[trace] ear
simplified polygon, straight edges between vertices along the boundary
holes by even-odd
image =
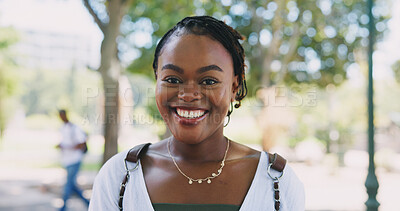
[[[236,95],[239,89],[239,84],[238,77],[237,75],[233,77],[232,88],[231,102],[234,102],[236,97]]]

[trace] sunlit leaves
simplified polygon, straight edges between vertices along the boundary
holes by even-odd
[[[13,109],[15,109],[10,101],[15,94],[17,89],[18,83],[18,78],[14,73],[14,68],[15,68],[10,47],[18,41],[18,37],[17,32],[13,29],[8,27],[6,28],[1,27],[0,30],[0,138],[1,140],[2,133],[5,128],[8,119],[9,119]]]
[[[211,15],[222,20],[242,33],[248,39],[243,43],[247,58],[251,65],[248,77],[250,86],[259,84],[262,77],[266,72],[273,72],[269,79],[271,83],[314,83],[323,87],[330,83],[339,84],[346,78],[347,70],[355,61],[354,54],[355,50],[366,46],[369,33],[367,26],[369,19],[366,13],[366,1],[344,0],[318,0],[314,1],[302,0],[236,0],[220,0],[216,1],[204,0],[179,0],[172,3],[159,0],[153,1],[136,1],[129,13],[130,18],[121,28],[125,36],[123,40],[127,43],[123,51],[129,52],[128,48],[134,48],[134,51],[130,53],[132,57],[141,58],[135,60],[129,69],[135,72],[145,72],[152,75],[151,66],[154,48],[162,35],[180,19],[189,15]],[[378,0],[374,9],[378,38],[386,30],[387,6],[383,0]]]

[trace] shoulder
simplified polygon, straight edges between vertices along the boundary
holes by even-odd
[[[104,181],[105,180],[114,181],[115,177],[119,177],[124,175],[125,173],[124,160],[128,152],[128,149],[124,151],[119,153],[115,155],[106,162],[101,168],[97,176],[96,175],[96,180],[100,180]]]
[[[147,152],[143,155],[146,155],[142,157],[147,159],[151,158],[166,159],[170,160],[169,159],[168,146],[168,139],[165,139],[158,142],[154,143],[153,143],[149,146]]]
[[[262,152],[259,165],[252,186],[249,191],[248,196],[248,201],[245,201],[244,207],[254,210],[259,210],[266,207],[273,211],[275,192],[274,182],[277,182],[272,178],[279,177],[283,173],[282,177],[279,180],[279,190],[281,209],[283,211],[303,211],[305,207],[305,199],[304,188],[302,183],[297,176],[291,167],[289,163],[286,164],[283,172],[281,172],[271,169],[270,173],[271,177],[268,173],[269,157],[267,152]]]
[[[170,161],[170,157],[168,156],[167,141],[166,139],[161,141],[151,144],[141,158],[141,163],[144,169],[144,171],[148,170],[150,168],[156,168],[162,166],[168,165]]]
[[[283,176],[281,180],[281,182],[285,182],[286,183],[288,188],[290,187],[290,192],[291,194],[296,193],[295,195],[298,195],[299,193],[304,191],[304,187],[303,184],[296,174],[292,168],[289,164],[287,164],[283,172]]]
[[[274,181],[273,180],[273,178],[279,177],[279,182],[286,183],[285,187],[293,189],[304,190],[303,185],[299,178],[297,176],[290,164],[290,162],[286,162],[286,164],[284,167],[283,171],[279,171],[275,169],[271,168],[268,174],[268,167],[270,163],[269,157],[270,153],[263,151],[262,159],[260,159],[260,164],[262,172],[267,176],[268,180]]]
[[[106,162],[102,167],[96,177],[93,186],[91,201],[89,208],[89,210],[115,210],[118,206],[118,198],[120,189],[120,185],[126,172],[124,166],[124,160],[128,151],[127,150],[122,152],[115,155]]]
[[[127,155],[129,150],[124,151],[119,153],[110,158],[101,168],[95,179],[93,186],[93,201],[99,202],[100,201],[104,201],[105,198],[111,202],[109,203],[116,203],[119,191],[120,191],[120,185],[122,181],[126,174],[125,165],[125,159]],[[137,164],[133,162],[127,162],[127,169],[133,169]]]
[[[287,162],[283,171],[284,172],[279,172],[275,170],[271,169],[271,173],[272,177],[276,177],[282,175],[282,176],[279,180],[279,190],[281,194],[282,208],[285,210],[304,210],[305,202],[305,196],[303,183],[300,180],[294,171],[289,162]],[[268,173],[267,167],[269,164],[268,153],[264,152],[266,155],[266,161],[264,164],[265,168],[265,172],[267,172],[268,181],[271,185],[275,182]]]
[[[285,168],[283,177],[280,183],[282,183],[282,200],[286,201],[285,206],[289,210],[304,210],[305,208],[305,197],[304,186],[293,170],[289,164]]]
[[[260,158],[261,152],[255,149],[249,147],[245,145],[233,141],[230,142],[231,145],[229,150],[228,161],[251,160],[256,161],[258,162]]]

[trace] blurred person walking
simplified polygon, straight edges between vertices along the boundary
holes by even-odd
[[[66,208],[66,203],[72,193],[74,192],[83,200],[86,205],[89,205],[89,200],[84,197],[81,189],[77,185],[76,180],[81,164],[82,160],[87,149],[86,141],[87,137],[86,133],[80,128],[76,125],[70,122],[68,119],[66,110],[59,110],[59,116],[64,123],[60,130],[61,136],[61,142],[57,146],[61,151],[61,162],[63,166],[67,172],[67,179],[64,187],[63,200],[64,204],[60,209],[60,211],[64,211]]]

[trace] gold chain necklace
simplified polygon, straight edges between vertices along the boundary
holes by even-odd
[[[211,183],[211,179],[213,179],[217,177],[222,173],[223,167],[224,167],[227,154],[229,147],[230,140],[228,138],[227,143],[227,147],[222,161],[221,162],[220,167],[217,171],[217,173],[212,173],[211,176],[205,177],[207,178],[194,179],[186,175],[179,167],[175,160],[170,151],[170,140],[172,139],[169,139],[167,145],[168,152],[174,164],[180,173],[189,180],[188,182],[189,184],[193,184],[193,182],[198,182],[200,185],[203,181],[205,182],[206,180],[209,185]]]

